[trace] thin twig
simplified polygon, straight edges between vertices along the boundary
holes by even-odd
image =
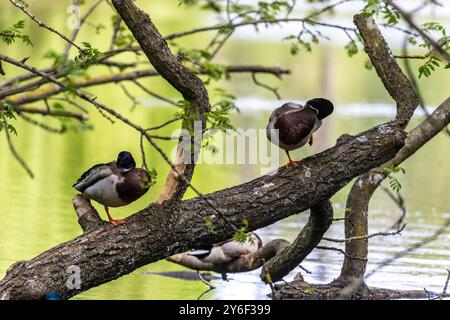
[[[312,272],[301,265],[299,265],[297,266],[308,274],[312,274]]]
[[[391,191],[391,190],[383,186],[381,186],[381,188],[397,205],[400,209],[402,213],[400,217],[397,220],[389,229],[398,229],[400,225],[402,225],[403,222],[405,217],[406,217],[407,211],[404,205],[404,200],[399,191],[395,194],[398,196],[395,196]]]
[[[134,79],[130,81],[134,82],[133,83],[146,93],[156,98],[169,104],[173,105],[177,107],[181,107],[177,102],[164,97],[152,91],[147,88],[142,84],[135,79]]]
[[[324,246],[316,246],[316,249],[322,250],[326,250],[335,251],[342,253],[345,256],[351,259],[366,261],[368,260],[365,258],[358,257],[349,255],[343,250],[339,248]]]
[[[181,118],[180,117],[176,117],[172,119],[165,122],[160,125],[153,127],[152,127],[145,129],[147,131],[156,130],[164,127],[170,124],[179,120],[181,120]]]
[[[69,52],[71,47],[75,40],[82,26],[89,16],[93,13],[100,3],[104,1],[105,0],[97,0],[88,10],[84,16],[82,16],[77,27],[75,27],[70,37],[70,41],[67,45],[63,54],[67,56]],[[73,5],[77,6],[79,1],[80,0],[73,0]]]
[[[248,26],[252,25],[255,26],[261,24],[275,24],[293,22],[306,22],[313,25],[317,25],[325,27],[334,28],[350,31],[356,31],[356,29],[352,27],[348,27],[327,23],[314,21],[303,18],[282,18],[278,19],[264,19],[253,21],[246,21],[230,25],[228,24],[221,24],[213,26],[205,27],[198,28],[178,33],[171,34],[164,37],[165,40],[170,40],[202,32],[213,31],[222,29],[227,27],[232,29],[244,26]]]
[[[275,95],[278,100],[281,100],[281,96],[279,94],[277,89],[263,83],[257,80],[256,75],[255,73],[252,73],[252,78],[255,85],[262,87],[270,91]]]
[[[439,299],[442,300],[445,296],[446,298],[447,292],[447,290],[450,279],[450,269],[447,269],[448,274],[446,280],[442,293],[440,295]]]
[[[59,128],[55,128],[51,127],[46,124],[33,119],[25,115],[26,114],[21,113],[19,116],[25,121],[40,128],[52,133],[61,134],[67,131],[67,128],[63,125]]]

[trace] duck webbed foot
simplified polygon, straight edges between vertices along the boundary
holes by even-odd
[[[283,166],[286,170],[287,169],[291,167],[298,167],[300,165],[301,161],[297,161],[291,160]]]
[[[123,219],[110,219],[109,222],[115,226],[117,226],[124,223],[126,221]]]

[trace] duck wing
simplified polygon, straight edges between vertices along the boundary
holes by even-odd
[[[247,242],[243,243],[240,243],[236,241],[230,241],[228,242],[227,242],[221,246],[223,253],[228,257],[233,260],[238,258],[242,255],[247,254],[249,253],[248,244]]]
[[[115,163],[114,161],[107,164],[99,164],[95,165],[82,174],[81,176],[73,186],[78,191],[82,192],[89,187],[93,185],[100,180],[114,174],[113,168]]]

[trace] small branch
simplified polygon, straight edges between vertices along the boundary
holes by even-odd
[[[152,127],[145,129],[147,131],[156,130],[164,127],[170,124],[179,120],[181,120],[181,118],[180,117],[176,117],[172,119],[165,122],[160,125],[153,127]]]
[[[224,24],[206,27],[198,28],[186,31],[165,36],[164,39],[166,40],[170,40],[194,34],[203,32],[219,30],[225,28],[230,28],[234,29],[239,27],[252,25],[256,26],[260,24],[275,24],[293,22],[305,22],[313,25],[317,25],[325,27],[334,28],[350,31],[355,31],[355,28],[342,26],[328,23],[319,22],[302,18],[282,18],[278,19],[264,19],[253,21],[246,21],[229,25],[228,23]]]
[[[113,31],[110,43],[109,51],[110,49],[110,51],[114,49],[115,45],[115,44],[120,27],[120,25],[122,21],[121,17],[118,14],[116,17],[116,20],[114,24]]]
[[[398,259],[430,243],[435,240],[441,235],[445,233],[450,225],[450,219],[447,219],[443,225],[430,236],[423,239],[417,242],[403,250],[397,253],[392,257],[384,260],[375,267],[372,271],[367,274],[364,278],[367,279],[384,267],[391,264]]]
[[[119,83],[119,86],[125,95],[132,103],[131,109],[129,110],[134,110],[134,108],[138,105],[138,101],[137,101],[136,97],[131,94],[123,83]]]
[[[225,70],[226,73],[250,73],[254,74],[259,73],[272,74],[279,78],[283,75],[291,73],[289,69],[284,69],[280,67],[269,67],[257,65],[239,65],[235,66],[234,65],[230,66],[227,66]]]
[[[14,104],[21,104],[33,102],[47,98],[65,91],[61,86],[48,86],[44,89],[40,88],[40,87],[32,91],[28,90],[46,83],[51,82],[44,78],[31,84],[27,84],[21,87],[11,88],[0,92],[0,99],[8,97],[8,101]],[[124,81],[132,81],[140,78],[149,77],[160,76],[157,71],[151,69],[147,70],[139,70],[126,73],[118,73],[110,75],[101,75],[94,78],[81,78],[73,81],[72,86],[76,88],[83,88],[111,83],[116,83]],[[252,66],[227,66],[225,72],[229,74],[234,73],[243,73],[247,72],[272,74],[278,77],[284,74],[290,73],[290,71],[276,67]],[[48,75],[54,75],[47,70],[36,70],[40,73],[31,73],[36,76],[45,74]],[[58,78],[65,74],[58,74],[53,77]],[[19,95],[17,94],[25,91],[28,91]],[[2,59],[1,54],[0,59]]]
[[[171,262],[176,263],[195,270],[212,271],[219,273],[233,273],[246,272],[257,269],[263,265],[265,260],[268,260],[282,252],[289,244],[289,242],[283,239],[273,239],[255,252],[251,254],[244,255],[226,264],[220,264],[206,263],[194,256],[184,253],[176,254],[168,257],[167,260]]]
[[[279,94],[277,89],[263,83],[257,80],[256,75],[255,73],[252,73],[252,79],[255,84],[256,85],[266,89],[270,91],[275,95],[278,100],[281,100],[281,96]]]
[[[140,147],[142,162],[142,167],[148,171],[149,171],[149,169],[147,165],[146,160],[145,152],[143,142],[144,135],[142,134],[141,133],[140,140]]]
[[[64,35],[62,34],[58,31],[39,20],[30,12],[22,5],[18,3],[18,2],[14,0],[10,0],[11,3],[18,8],[27,15],[35,22],[41,27],[46,29],[51,32],[54,33],[60,37],[71,45],[75,47],[80,51],[83,51],[83,49],[73,42],[68,38]]]
[[[11,152],[16,159],[26,171],[31,178],[35,178],[33,173],[26,163],[16,151],[11,139],[9,131],[9,125],[6,118],[3,114],[1,114],[3,121],[4,125],[4,129],[9,148]]]
[[[39,114],[45,116],[66,117],[70,118],[74,118],[80,121],[81,122],[87,121],[89,117],[85,114],[78,113],[70,111],[64,110],[50,110],[47,108],[43,109],[39,108],[35,108],[24,106],[19,106],[15,105],[14,108],[16,112],[21,113]]]
[[[448,273],[444,287],[442,293],[440,295],[439,299],[441,300],[445,297],[447,296],[447,290],[450,279],[450,269],[447,269],[447,273]]]
[[[324,246],[316,246],[316,249],[322,250],[326,250],[335,251],[342,253],[345,257],[352,259],[360,260],[364,261],[368,261],[368,259],[366,258],[357,257],[349,255],[343,250],[339,248]]]
[[[433,39],[423,30],[418,26],[416,25],[412,19],[411,15],[407,13],[391,0],[385,0],[385,2],[395,9],[403,18],[410,27],[418,32],[423,39],[434,48],[435,51],[439,53],[439,55],[449,63],[450,63],[450,54],[445,50]]]
[[[85,233],[104,225],[108,224],[107,222],[102,220],[96,210],[91,204],[88,200],[84,199],[81,195],[76,195],[73,199],[73,206],[78,217],[78,222]]]
[[[404,205],[404,200],[400,193],[401,192],[397,192],[395,196],[390,189],[386,188],[387,187],[381,186],[382,190],[395,202],[402,212],[400,217],[397,220],[390,228],[391,229],[395,229],[399,228],[402,224],[407,213],[407,211]]]

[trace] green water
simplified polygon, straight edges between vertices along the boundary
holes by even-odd
[[[75,193],[71,186],[82,172],[94,164],[114,159],[121,150],[131,150],[140,166],[139,147],[139,136],[120,122],[112,124],[88,105],[84,105],[88,110],[93,130],[67,133],[63,135],[50,134],[19,120],[15,123],[19,136],[12,138],[18,151],[37,176],[31,180],[11,155],[2,131],[0,142],[0,278],[4,276],[8,267],[16,261],[29,259],[54,246],[79,235],[81,231],[73,211],[71,200]],[[280,81],[266,75],[260,78],[279,87],[283,97],[302,101],[327,91],[336,103],[336,108],[344,108],[346,103],[391,102],[375,73],[362,69],[365,59],[362,54],[352,59],[346,58],[344,49],[335,47],[320,47],[312,53],[303,53],[291,58],[286,44],[262,41],[235,41],[224,47],[218,61],[235,64],[250,64],[279,65],[292,69],[292,74]],[[406,175],[399,178],[403,186],[401,191],[406,203],[408,227],[401,236],[379,239],[370,240],[369,269],[384,259],[431,234],[450,217],[450,206],[448,202],[450,174],[448,160],[450,156],[449,139],[441,133],[402,165],[406,170]],[[196,299],[206,288],[201,282],[176,279],[148,273],[183,270],[180,266],[161,261],[141,268],[129,275],[76,296],[75,299]],[[437,240],[397,261],[374,275],[368,282],[373,285],[397,288],[441,290],[450,262],[450,234],[447,229]],[[115,109],[144,127],[158,125],[171,117],[176,109],[147,98],[138,88],[130,86],[130,91],[146,102],[131,111],[131,104],[117,85],[111,84],[89,90],[103,103]],[[193,182],[204,194],[259,177],[261,171],[258,165],[198,165]],[[298,159],[332,146],[342,133],[356,133],[388,119],[384,117],[349,116],[335,113],[319,131],[313,149],[305,147],[293,154]],[[203,298],[210,299],[265,299],[269,289],[259,282],[258,270],[250,273],[230,276],[231,282],[213,281],[217,289],[206,294]],[[177,0],[148,5],[138,0],[139,5],[155,13],[155,20],[164,34],[180,31],[187,27],[200,25],[202,19],[187,21],[178,18],[185,13],[197,18],[203,16],[192,9],[187,13],[177,7]],[[305,279],[317,282],[325,282],[337,277],[343,257],[333,252],[315,250],[302,265],[312,271]],[[147,194],[131,205],[110,210],[115,218],[123,218],[143,208],[158,196],[169,168],[152,148],[146,147],[147,160],[159,173],[157,182]],[[16,57],[31,56],[28,63],[43,67],[42,56],[49,47],[62,46],[58,37],[44,37],[41,29],[30,27],[35,46],[31,49],[18,45],[2,49],[4,53]],[[399,215],[399,210],[383,192],[376,192],[370,207],[370,232],[385,231]],[[291,217],[259,231],[264,242],[281,237],[292,241],[307,218],[305,214]],[[252,96],[264,101],[274,99],[270,93],[253,85],[249,75],[233,75],[231,82],[219,83],[238,97]],[[449,74],[439,70],[430,81],[420,80],[426,101],[432,106],[448,97]],[[61,2],[40,1],[41,6],[34,4],[29,9],[54,26],[64,26],[65,3]],[[245,111],[246,105],[240,105],[242,114],[233,114],[232,121],[237,128],[264,128],[270,111]],[[180,98],[160,79],[146,79],[141,82],[152,89],[175,99]],[[2,1],[0,13],[3,28],[23,16]],[[335,216],[342,216],[349,185],[334,196]],[[98,48],[105,48],[110,38],[85,31],[79,37],[88,37]],[[109,26],[109,8],[105,6],[94,15],[95,19]],[[328,237],[342,237],[343,232],[341,223],[335,223],[327,233]],[[183,40],[191,46],[203,43],[207,34]],[[179,126],[175,123],[159,131],[160,135],[168,135]],[[174,146],[174,142],[161,141],[160,144],[167,153]],[[19,73],[15,68],[4,66],[9,76]],[[94,70],[93,75],[106,74],[108,71],[99,67]],[[55,126],[58,122],[51,119],[35,117]],[[410,127],[418,123],[422,117],[415,117]],[[97,206],[102,217],[106,219],[101,206]],[[193,197],[193,193],[189,190],[186,197]],[[295,275],[296,269],[286,280]]]

